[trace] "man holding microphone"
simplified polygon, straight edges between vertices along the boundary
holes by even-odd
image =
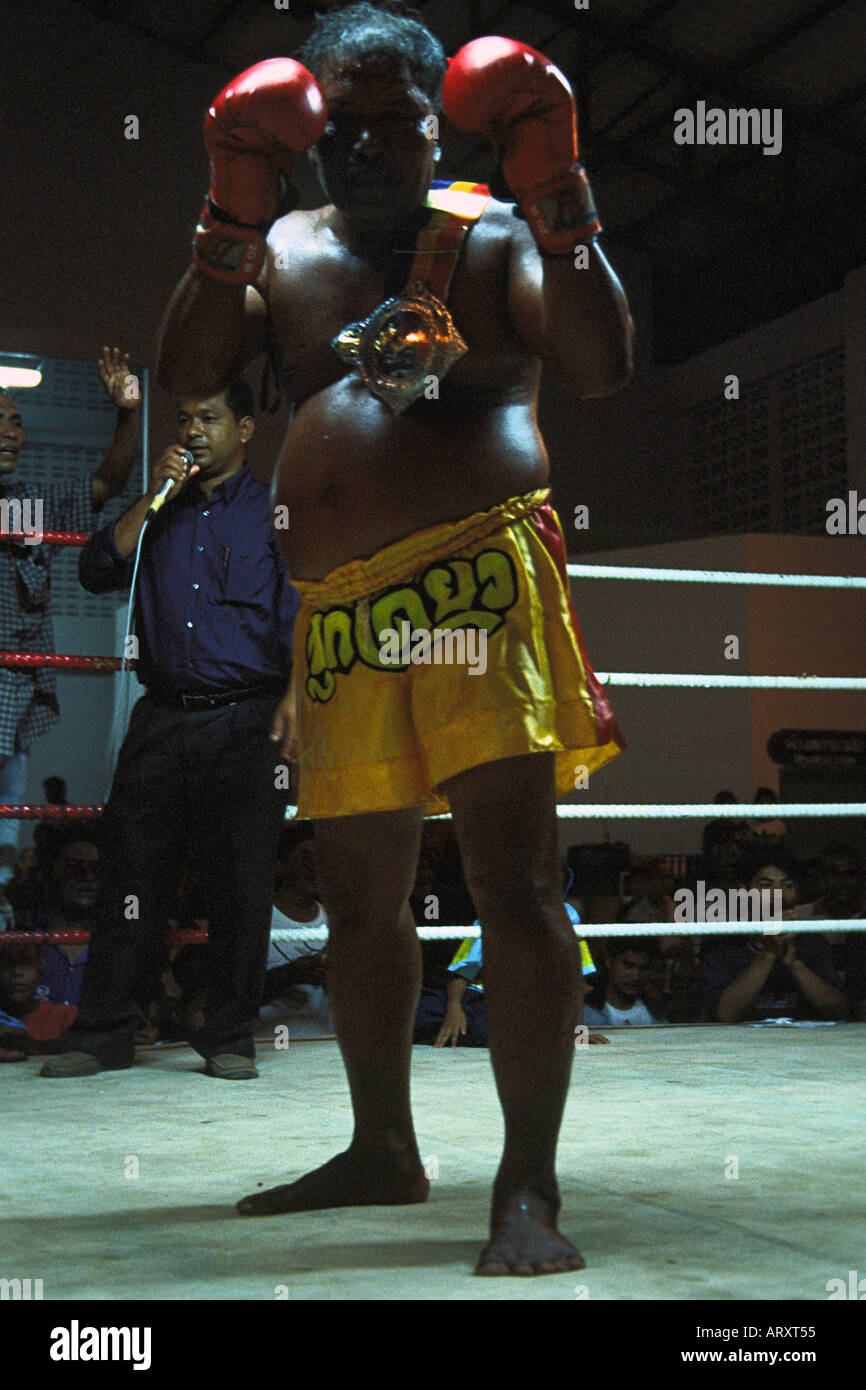
[[[236,380],[218,395],[179,401],[178,440],[151,469],[148,492],[113,525],[96,533],[80,555],[80,581],[90,592],[105,593],[129,585],[135,553],[148,512],[153,512],[143,541],[136,599],[139,677],[148,690],[134,708],[102,823],[103,882],[76,1021],[66,1053],[47,1062],[40,1075],[70,1078],[133,1065],[135,1034],[141,1026],[162,964],[165,933],[187,856],[192,850],[208,884],[211,973],[202,1029],[188,1041],[205,1058],[207,1074],[229,1080],[256,1077],[252,1025],[259,1007],[267,955],[276,848],[285,813],[288,780],[282,760],[296,756],[291,676],[293,623],[299,604],[276,546],[268,487],[252,477],[243,450],[254,429],[252,396],[246,383]]]

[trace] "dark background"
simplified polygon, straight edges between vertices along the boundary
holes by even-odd
[[[862,190],[866,148],[863,3],[844,0],[595,0],[583,11],[568,0],[527,5],[431,0],[417,7],[450,53],[482,33],[501,33],[538,46],[566,72],[578,97],[581,145],[605,228],[602,245],[627,287],[639,331],[635,382],[615,400],[576,402],[546,383],[540,417],[565,509],[589,504],[594,529],[570,542],[583,549],[677,538],[695,530],[677,502],[683,456],[682,420],[673,418],[660,388],[667,367],[842,286],[844,275],[865,260]],[[1,348],[84,360],[110,339],[153,367],[159,322],[170,293],[184,271],[208,172],[200,125],[208,103],[231,76],[260,58],[294,53],[325,1],[291,0],[287,10],[261,0],[189,0],[182,5],[151,0],[67,0],[35,4],[9,0],[4,6],[3,134],[0,143],[4,218]],[[769,157],[754,147],[682,147],[673,142],[673,112],[700,99],[709,105],[783,108],[783,152]],[[443,121],[443,176],[488,179],[496,175],[487,143],[452,131]],[[260,473],[270,472],[286,421],[283,413],[261,425],[251,458]],[[154,449],[171,439],[170,404],[154,391]],[[305,160],[296,161],[302,205],[322,202]],[[124,139],[125,117],[138,116],[140,139]]]

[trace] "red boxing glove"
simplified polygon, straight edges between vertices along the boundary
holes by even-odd
[[[483,133],[495,144],[507,182],[542,251],[555,255],[572,253],[576,243],[589,241],[601,230],[584,170],[579,163],[575,104],[571,88],[563,74],[542,53],[505,37],[484,37],[466,44],[450,62],[443,86],[443,104],[446,115],[460,129]]]
[[[264,260],[267,231],[277,212],[280,171],[290,172],[292,154],[317,143],[327,124],[327,107],[321,88],[311,73],[293,59],[277,58],[263,61],[244,71],[221,91],[205,117],[204,132],[210,155],[210,187],[194,240],[194,260],[201,271],[225,283],[244,284],[254,282]]]

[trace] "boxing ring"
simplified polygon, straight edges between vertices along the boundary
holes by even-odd
[[[822,1026],[676,1025],[606,1031],[609,1046],[577,1046],[559,1153],[563,1232],[575,1241],[588,1263],[581,1272],[531,1279],[476,1279],[470,1274],[486,1228],[489,1189],[501,1148],[502,1118],[485,1049],[413,1049],[413,1099],[418,1137],[432,1192],[425,1206],[336,1210],[250,1221],[234,1219],[233,1203],[243,1194],[299,1175],[344,1147],[352,1134],[348,1089],[336,1040],[294,1040],[277,1026],[257,1033],[259,1082],[227,1088],[202,1075],[200,1058],[182,1044],[139,1049],[136,1068],[59,1084],[35,1081],[39,1058],[4,1068],[7,1160],[17,1179],[4,1201],[5,1264],[44,1279],[44,1299],[400,1300],[426,1300],[827,1300],[836,1281],[864,1275],[862,1145],[866,1108],[862,1083],[864,1024],[840,1023]],[[866,588],[866,578],[648,569],[571,564],[572,579]],[[866,679],[792,676],[740,677],[596,673],[608,691],[631,684],[726,688],[866,689]],[[561,804],[560,819],[766,817],[766,804]],[[586,923],[587,937],[754,933],[755,922]],[[0,663],[105,673],[125,665],[118,657],[3,655]],[[101,806],[4,806],[0,817],[60,821],[99,818]],[[866,803],[773,803],[773,815],[783,818],[866,815]],[[459,924],[418,927],[421,939],[466,938],[474,929]],[[862,920],[808,919],[809,931],[852,932],[866,928]],[[86,933],[11,934],[0,940],[84,940]],[[275,940],[324,941],[325,929],[274,932]],[[46,544],[81,544],[85,538],[46,537]]]

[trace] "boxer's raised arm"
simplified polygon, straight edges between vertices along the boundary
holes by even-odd
[[[259,288],[266,260],[266,235],[278,212],[280,175],[289,176],[294,152],[306,149],[320,138],[328,118],[325,100],[315,77],[293,59],[268,59],[244,71],[224,88],[206,114],[203,130],[210,157],[210,185],[193,242],[194,264],[174,294],[163,327],[157,378],[174,396],[207,394],[224,388],[247,362],[264,350],[266,310]]]
[[[627,383],[630,375],[632,326],[621,285],[593,240],[601,229],[585,172],[578,160],[577,115],[571,88],[564,75],[540,52],[508,38],[493,36],[470,41],[451,62],[443,85],[444,112],[460,129],[484,134],[491,140],[524,222],[512,228],[508,294],[511,319],[515,329],[561,383],[581,396],[609,395]]]
[[[580,247],[576,257],[542,258],[526,227],[516,228],[512,240],[508,290],[509,314],[514,328],[559,383],[582,398],[609,396],[624,387],[631,378],[633,325],[622,286],[596,242]]]
[[[210,279],[193,266],[181,280],[169,304],[162,327],[156,379],[174,398],[215,394],[226,387],[248,363],[265,350],[267,309],[264,299],[255,287],[226,285]]]

